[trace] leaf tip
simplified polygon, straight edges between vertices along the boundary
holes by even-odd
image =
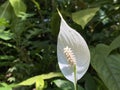
[[[57,11],[61,19],[63,19],[62,15],[57,7]]]

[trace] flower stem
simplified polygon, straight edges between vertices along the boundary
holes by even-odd
[[[74,65],[74,90],[77,90],[77,85],[76,74],[76,65]]]

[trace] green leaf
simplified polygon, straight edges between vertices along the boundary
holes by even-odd
[[[102,79],[97,78],[99,77],[94,77],[95,80],[97,85],[97,89],[92,89],[95,90],[108,90],[108,89],[105,85],[101,80]]]
[[[97,72],[100,77],[103,81],[105,85],[110,89],[108,90],[120,90],[120,77],[119,79],[120,73],[120,62],[119,58],[120,60],[120,55],[111,55],[108,57],[103,56],[99,55],[97,55],[93,58],[92,63],[92,65]]]
[[[120,47],[120,36],[118,36],[110,45],[110,47],[109,52],[110,52],[115,49],[119,47]]]
[[[25,14],[26,10],[26,6],[22,0],[9,0],[9,1],[13,8],[16,15],[17,16],[22,12],[24,12]]]
[[[83,30],[85,26],[93,17],[94,17],[96,13],[99,9],[100,8],[88,8],[90,9],[81,10],[77,12],[73,13],[72,14],[72,18],[74,22],[82,26]]]
[[[0,83],[1,87],[0,86],[0,90],[12,90],[12,86],[13,87],[15,86],[13,84],[9,85],[5,83]]]
[[[0,87],[0,90],[12,90],[12,88],[10,87]]]
[[[40,79],[36,81],[36,90],[43,90],[44,86],[44,80],[42,79]]]
[[[22,12],[20,12],[18,16],[19,17],[23,20],[27,20],[25,19],[34,15],[35,14],[29,14]]]
[[[2,55],[0,55],[0,60],[4,60],[8,59],[9,60],[13,60],[14,58],[14,56]]]
[[[39,83],[43,88],[44,83],[42,82],[46,79],[48,79],[56,77],[61,77],[63,75],[60,73],[54,73],[52,72],[48,74],[44,74],[36,76],[33,77],[21,82],[22,83],[17,84],[17,86],[23,86],[21,85],[25,86],[29,86],[37,82],[38,85],[38,81],[43,81]]]
[[[9,5],[9,1],[6,1],[5,3],[0,6],[0,18],[5,18],[7,20],[11,20],[13,16],[15,19],[15,16],[13,12],[13,10],[10,4]]]
[[[92,77],[89,73],[85,75],[85,90],[97,90],[97,83],[96,85],[93,75]]]
[[[109,46],[108,46],[104,44],[98,44],[96,48],[94,49],[96,50],[98,54],[106,56],[109,54]],[[103,51],[104,51],[104,52],[103,53]]]
[[[9,30],[7,31],[1,30],[0,28],[0,39],[6,40],[10,40],[12,38],[12,34]]]
[[[73,83],[70,82],[65,80],[58,79],[53,81],[57,87],[61,89],[62,90],[74,90],[74,86]],[[80,86],[78,85],[78,90],[85,90]]]
[[[35,76],[33,77],[28,79],[18,84],[18,86],[29,86],[33,84],[35,84],[36,81],[39,80],[41,81],[41,79],[44,80],[40,77],[42,76]]]
[[[38,2],[34,0],[31,1],[36,5],[36,6],[38,10],[40,10],[40,6]]]
[[[0,26],[8,26],[8,23],[6,19],[4,18],[0,18]]]
[[[60,73],[56,73],[52,72],[48,74],[44,74],[40,76],[44,79],[50,79],[56,77],[62,77],[64,76]]]
[[[120,54],[113,54],[109,55],[111,51],[119,47],[119,41],[120,37],[118,37],[109,45],[111,46],[109,46],[102,44],[97,45],[95,49],[91,50],[92,54],[91,53],[92,58],[91,63],[93,68],[95,69],[99,76],[102,80],[106,86],[109,90],[120,90],[120,77],[119,79],[120,73]]]
[[[51,29],[52,27],[51,32],[52,34],[56,39],[59,32],[60,19],[57,13],[55,13],[52,15],[51,22]],[[56,23],[56,21],[57,21],[57,22]]]

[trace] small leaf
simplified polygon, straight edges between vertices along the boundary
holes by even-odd
[[[36,90],[43,90],[44,86],[44,80],[43,79],[39,79],[36,81],[35,88],[36,86]]]
[[[13,60],[14,58],[14,56],[2,55],[0,55],[0,60],[7,60],[5,59],[9,60]]]
[[[40,10],[40,6],[38,2],[34,0],[31,1],[36,5],[36,6],[38,10]]]
[[[15,77],[10,77],[6,80],[10,82],[15,82]]]
[[[13,8],[16,15],[17,16],[22,12],[24,12],[25,14],[26,10],[26,6],[22,0],[9,0],[9,1]]]
[[[67,46],[71,49],[73,54],[74,54],[76,62],[76,80],[78,80],[84,75],[88,68],[90,63],[90,53],[87,45],[85,41],[81,35],[76,31],[67,25],[67,24],[60,13],[61,12],[58,12],[61,18],[60,33],[59,31],[57,46],[57,50],[58,62],[60,69],[65,77],[69,80],[74,83],[74,72],[73,67],[72,69],[70,65],[67,61],[67,59],[65,55],[64,50],[66,47]]]
[[[100,8],[88,8],[90,9],[81,10],[77,12],[73,13],[72,12],[72,17],[73,21],[82,26],[83,30],[85,26],[93,17],[94,17],[96,13],[99,9]]]
[[[74,90],[74,87],[72,83],[68,81],[59,79],[53,81],[57,87],[58,87],[62,90]],[[80,86],[78,85],[78,90],[85,90]]]
[[[6,19],[4,18],[0,18],[0,26],[8,26],[8,23]]]
[[[0,29],[0,39],[6,40],[10,40],[11,39],[13,34],[8,30],[9,31],[5,31]]]

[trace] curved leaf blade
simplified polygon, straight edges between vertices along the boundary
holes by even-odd
[[[48,79],[56,77],[62,77],[62,74],[61,73],[57,73],[51,72],[52,73],[44,74],[32,77],[26,80],[22,81],[22,82],[17,84],[16,86],[29,86],[36,83],[37,81],[37,85],[40,84],[41,84],[43,88],[44,83],[43,82],[45,79]],[[38,79],[39,81],[43,81],[40,83],[38,83]]]
[[[100,8],[92,8],[83,10],[73,13],[72,14],[72,18],[74,22],[82,26],[83,30],[85,26],[93,17],[94,17],[96,13],[99,9]]]
[[[111,51],[117,48],[118,48],[119,45],[117,45],[117,41],[119,40],[119,37],[115,39],[110,45],[111,46],[109,46],[102,44],[97,45],[96,48],[91,50],[92,52],[92,56],[91,54],[92,58],[91,63],[93,68],[95,69],[99,76],[102,80],[106,86],[109,90],[120,90],[120,77],[119,79],[120,73],[120,54],[113,54],[109,55]]]
[[[108,90],[120,90],[120,77],[119,79],[120,73],[120,59],[119,61],[120,55],[111,55],[108,57],[101,57],[101,55],[97,55],[93,62],[95,63],[93,64],[92,65],[97,72],[100,77],[103,81],[105,85],[110,89]],[[96,64],[98,65],[95,65]]]
[[[18,15],[22,12],[24,12],[25,14],[26,10],[26,6],[22,0],[9,0],[9,1],[13,8],[16,15],[16,16],[20,16]]]

